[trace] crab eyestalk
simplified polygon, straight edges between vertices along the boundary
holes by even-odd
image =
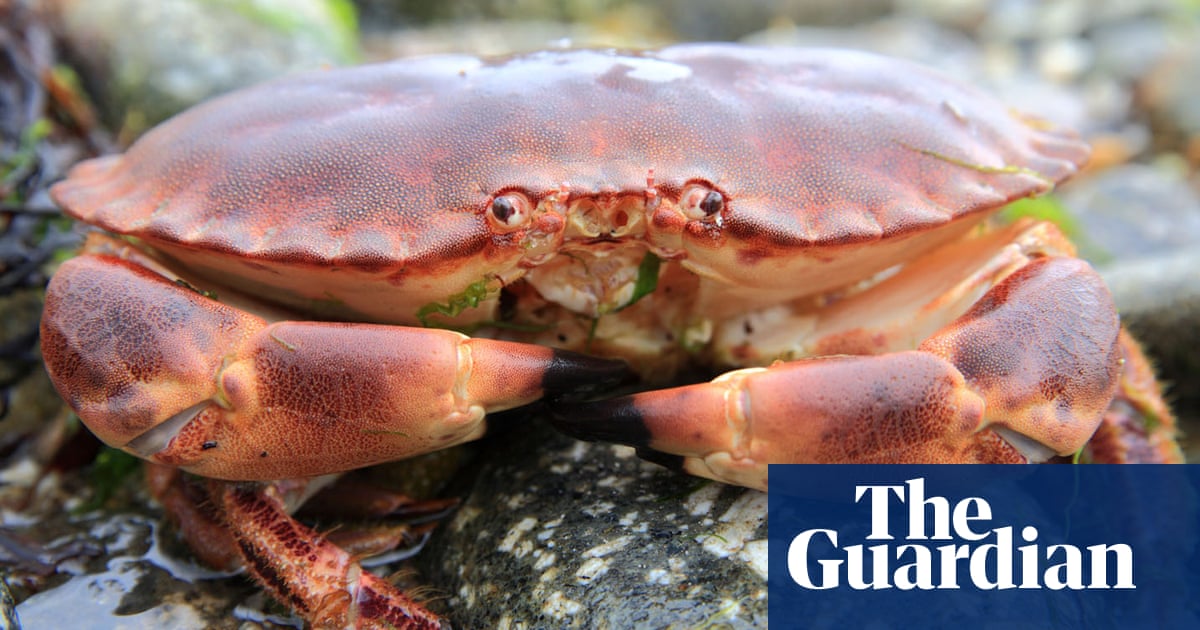
[[[547,395],[602,389],[628,378],[625,363],[531,345],[470,338],[452,331],[376,325],[315,322],[268,322],[177,285],[147,269],[113,257],[84,256],[63,264],[48,290],[43,325],[44,355],[56,388],[103,441],[144,458],[220,479],[276,479],[338,472],[444,448],[482,436],[485,414],[526,404]]]

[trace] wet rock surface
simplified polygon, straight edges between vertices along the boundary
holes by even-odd
[[[239,626],[233,615],[235,603],[249,598],[255,589],[246,582],[237,580],[213,580],[213,572],[196,567],[163,552],[161,545],[161,514],[144,514],[95,512],[70,518],[69,522],[43,523],[39,526],[63,530],[78,550],[75,555],[62,556],[55,563],[58,585],[26,598],[15,608],[23,627],[31,630],[41,628],[92,628],[117,627],[133,629],[174,628],[235,628]],[[61,538],[49,544],[60,547],[66,544]]]
[[[525,419],[522,434],[511,431],[488,444],[474,485],[460,509],[434,536],[418,561],[428,581],[446,597],[445,605],[456,627],[562,628],[763,627],[766,623],[766,494],[687,478],[636,458],[632,448],[579,442],[557,435],[543,421]]]
[[[16,603],[13,611],[20,624],[5,628],[47,629],[68,628],[238,628],[235,608],[258,597],[258,588],[243,578],[223,575],[198,565],[183,550],[161,514],[146,498],[136,474],[107,498],[100,497],[90,476],[44,469],[36,464],[36,455],[28,452],[9,459],[0,477],[0,576]]]

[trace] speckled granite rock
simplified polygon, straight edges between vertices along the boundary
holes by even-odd
[[[766,627],[766,494],[688,478],[639,460],[630,448],[583,443],[556,435],[539,419],[525,435],[505,434],[491,443],[474,488],[454,517],[441,527],[417,561],[425,565],[426,581],[448,597],[444,604],[455,627],[542,628],[719,627]]]

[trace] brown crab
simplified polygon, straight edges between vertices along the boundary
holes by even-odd
[[[988,216],[1011,200],[1047,192],[1088,156],[1081,141],[918,66],[856,52],[697,45],[646,53],[555,51],[496,61],[450,55],[311,74],[253,88],[201,105],[148,133],[124,154],[81,163],[52,193],[70,215],[123,238],[94,235],[81,256],[62,265],[48,291],[43,328],[43,354],[57,388],[89,427],[107,443],[153,461],[221,480],[275,480],[335,473],[479,438],[486,413],[530,402],[550,392],[609,386],[623,377],[622,363],[575,353],[621,358],[650,382],[665,380],[685,366],[740,368],[709,382],[562,408],[556,423],[581,437],[631,443],[647,456],[717,480],[765,489],[769,462],[1023,462],[1076,453],[1089,442],[1100,461],[1173,460],[1172,422],[1138,348],[1122,332],[1107,289],[1053,225],[1028,221],[994,228]],[[262,583],[317,625],[436,624],[435,618],[285,514],[278,487],[210,482],[201,498],[165,481],[158,490],[174,512],[199,502]]]

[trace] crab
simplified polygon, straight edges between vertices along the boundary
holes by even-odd
[[[168,471],[156,490],[170,511],[210,523],[192,542],[219,539],[274,594],[317,626],[437,627],[440,620],[286,513],[287,483],[251,483],[312,478],[442,449],[482,436],[488,413],[568,394],[594,396],[636,374],[649,390],[616,398],[552,402],[555,425],[576,437],[630,444],[648,459],[716,480],[766,490],[770,462],[1040,462],[1086,450],[1097,461],[1178,461],[1171,415],[1136,344],[1123,332],[1106,286],[1053,224],[1026,220],[1002,225],[991,217],[1009,202],[1046,192],[1079,169],[1089,150],[1078,138],[920,66],[859,52],[686,44],[653,52],[559,50],[497,60],[439,56],[303,75],[244,90],[203,104],[150,131],[125,153],[82,162],[51,193],[68,214],[102,230],[58,270],[48,290],[42,332],[44,358],[57,390],[102,441],[172,470],[182,469],[211,481],[186,486]],[[695,369],[728,370],[711,381],[652,389]]]

